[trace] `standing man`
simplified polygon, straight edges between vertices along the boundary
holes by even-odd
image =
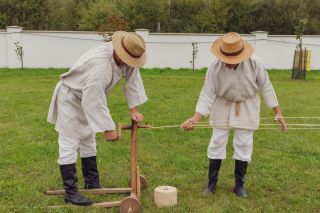
[[[54,92],[48,114],[48,121],[55,125],[55,129],[59,135],[59,157],[58,162],[60,169],[65,191],[65,201],[70,204],[87,206],[92,204],[92,201],[80,195],[78,190],[77,183],[76,169],[77,151],[79,149],[82,165],[82,171],[85,183],[83,188],[88,189],[102,188],[99,179],[99,174],[97,169],[96,154],[96,142],[95,137],[97,132],[104,132],[105,140],[112,141],[118,139],[116,128],[109,111],[106,101],[106,96],[122,77],[126,80],[124,91],[127,98],[129,108],[132,119],[139,122],[143,120],[143,116],[138,112],[137,107],[147,101],[143,83],[138,68],[142,67],[146,61],[146,46],[142,37],[135,33],[130,32],[118,31],[112,37],[112,42],[104,43],[97,46],[80,57],[69,71],[61,75]]]
[[[210,49],[217,58],[208,69],[203,87],[196,107],[196,111],[193,116],[183,123],[181,127],[186,130],[192,130],[195,125],[200,121],[202,117],[210,115],[210,123],[213,127],[213,135],[208,147],[209,168],[208,175],[208,185],[203,194],[206,195],[214,191],[216,187],[218,179],[218,174],[222,160],[226,158],[226,146],[228,139],[230,128],[235,128],[233,143],[234,147],[235,171],[235,184],[234,193],[238,196],[247,198],[247,194],[243,186],[248,164],[251,160],[253,145],[253,131],[258,129],[260,117],[260,99],[259,92],[261,93],[267,106],[275,112],[275,120],[280,122],[282,131],[286,131],[286,124],[283,118],[274,90],[270,81],[266,70],[258,58],[253,55],[253,49],[249,43],[242,39],[238,33],[231,32],[222,36],[215,41]]]

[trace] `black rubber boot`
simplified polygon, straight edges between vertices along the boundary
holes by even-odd
[[[208,185],[206,189],[204,191],[202,195],[205,196],[206,196],[215,191],[218,179],[218,175],[220,168],[221,164],[221,160],[219,159],[209,159],[208,179]]]
[[[248,197],[247,196],[247,194],[244,188],[244,181],[247,169],[248,162],[245,161],[235,160],[235,184],[234,193],[238,196],[244,198]]]
[[[65,201],[66,203],[70,203],[74,205],[84,206],[88,206],[94,203],[90,200],[80,195],[77,186],[77,185],[76,164],[69,164],[67,165],[60,165],[60,169],[63,181],[65,193]]]
[[[82,164],[82,170],[84,181],[84,188],[87,189],[94,189],[103,188],[103,187],[100,183],[99,178],[99,174],[97,168],[96,156],[92,156],[92,157],[85,158],[81,158]]]

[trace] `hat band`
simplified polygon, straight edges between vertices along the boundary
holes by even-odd
[[[235,52],[229,53],[222,50],[220,46],[220,51],[223,55],[228,56],[236,56],[242,53],[244,49],[244,45],[240,50]]]
[[[134,58],[140,58],[140,56],[133,55],[126,47],[127,46],[125,46],[123,41],[124,37],[122,37],[121,42],[122,47],[128,55],[129,55]]]

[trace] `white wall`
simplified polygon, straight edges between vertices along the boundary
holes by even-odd
[[[0,67],[6,67],[7,65],[7,36],[5,33],[6,32],[0,31]]]
[[[183,34],[151,33],[146,39],[147,43],[148,57],[147,62],[145,67],[160,67],[183,68],[191,68],[190,62],[192,59],[192,42],[197,42],[198,50],[196,57],[195,64],[197,68],[208,67],[213,59],[213,56],[210,50],[212,42],[221,35],[217,34]],[[248,40],[253,40],[255,36],[251,35],[242,35],[242,37]]]
[[[51,31],[23,31],[21,27],[11,26],[6,31],[0,30],[0,67],[20,67],[20,63],[16,56],[14,42],[19,41],[24,51],[24,66],[33,68],[40,67],[44,68],[51,67],[70,67],[80,55],[102,41],[102,37],[93,32],[73,32]],[[208,67],[214,57],[210,50],[212,42],[221,35],[219,34],[199,34],[165,33],[149,33],[148,30],[138,29],[135,31],[140,34],[145,40],[147,44],[147,62],[145,67],[150,68],[158,67],[185,68],[191,68],[192,52],[192,42],[197,42],[198,50],[195,64],[197,68]],[[297,43],[294,35],[269,35],[265,32],[261,31],[250,33],[241,36],[251,43],[256,52],[267,68],[292,69],[294,51]],[[311,49],[311,69],[320,69],[320,60],[317,59],[320,54],[320,35],[318,36],[303,36],[303,42],[308,49]]]
[[[37,35],[29,33],[22,33],[21,39],[21,43],[24,49],[24,59],[25,67],[70,67],[80,55],[88,50],[93,46],[101,42],[102,41],[72,39],[72,37],[67,34],[61,34],[51,33],[49,37]],[[79,35],[74,36],[76,37],[86,37],[92,36],[89,34],[83,34]]]

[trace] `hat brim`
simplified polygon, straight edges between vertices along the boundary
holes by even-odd
[[[223,54],[220,50],[220,49],[222,42],[222,36],[214,41],[211,47],[211,52],[219,59],[224,62],[228,64],[238,64],[247,59],[250,58],[250,57],[254,51],[251,45],[246,41],[242,39],[244,46],[244,50],[239,54],[235,56],[227,56]]]
[[[116,53],[123,62],[132,67],[139,68],[143,67],[145,65],[146,61],[146,52],[143,53],[139,58],[135,58],[129,55],[123,48],[121,42],[122,38],[128,34],[128,32],[122,31],[118,31],[114,33],[112,37],[112,43]]]

